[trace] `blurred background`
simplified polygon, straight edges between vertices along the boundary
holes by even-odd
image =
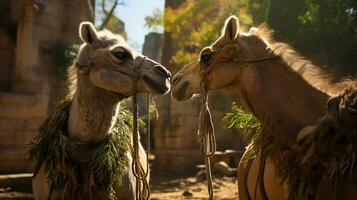
[[[265,23],[275,31],[275,40],[287,42],[313,62],[340,77],[345,76],[355,76],[357,72],[357,0],[178,0],[0,0],[0,174],[32,172],[32,165],[27,159],[26,145],[36,134],[36,130],[54,103],[63,98],[67,92],[66,69],[74,62],[80,41],[78,35],[78,26],[81,21],[92,21],[98,29],[106,28],[125,37],[132,48],[160,62],[174,74],[184,65],[196,58],[200,50],[214,41],[219,35],[225,19],[232,14],[238,16],[242,30],[247,30],[251,27]],[[154,98],[155,104],[159,112],[159,120],[152,118],[152,171],[169,172],[177,175],[197,172],[197,165],[204,163],[196,140],[197,120],[199,107],[197,99],[183,103],[179,103],[167,96]],[[224,160],[232,168],[236,167],[245,145],[236,129],[223,128],[222,120],[226,113],[231,111],[232,102],[239,102],[239,98],[230,94],[212,93],[209,98],[214,118],[218,147],[217,160]]]

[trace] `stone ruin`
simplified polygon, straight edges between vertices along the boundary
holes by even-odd
[[[36,130],[47,113],[52,104],[60,99],[66,92],[66,86],[65,71],[61,70],[55,60],[51,50],[55,48],[57,44],[71,44],[79,42],[77,32],[79,23],[84,20],[93,20],[88,1],[76,0],[67,1],[49,0],[1,0],[0,5],[0,101],[0,173],[10,173],[31,171],[32,167],[28,160],[27,149],[27,145],[36,134]]]

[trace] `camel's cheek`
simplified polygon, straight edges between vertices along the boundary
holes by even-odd
[[[126,75],[121,74],[121,73],[110,70],[105,69],[101,68],[103,69],[93,69],[90,74],[90,79],[92,83],[93,84],[98,87],[114,92],[122,94],[129,94],[132,90],[132,81],[130,77]]]

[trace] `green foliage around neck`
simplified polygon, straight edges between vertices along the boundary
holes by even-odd
[[[42,165],[44,167],[47,178],[58,188],[63,187],[66,196],[73,199],[77,198],[78,192],[88,191],[92,187],[92,183],[107,190],[110,198],[114,199],[114,185],[120,185],[125,171],[128,165],[127,153],[130,149],[130,141],[132,129],[132,114],[125,109],[121,109],[117,117],[116,123],[111,133],[100,142],[85,142],[69,137],[67,124],[70,110],[71,100],[65,100],[58,103],[53,110],[43,122],[39,129],[39,133],[31,143],[29,147],[30,158],[36,161],[36,166],[34,175],[36,176]],[[69,185],[71,189],[64,189],[64,185]]]

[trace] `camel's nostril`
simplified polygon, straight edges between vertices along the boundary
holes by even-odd
[[[154,67],[155,71],[156,71],[167,78],[171,77],[171,73],[162,66],[161,65],[157,65],[155,66]]]
[[[172,82],[173,85],[178,83],[181,79],[181,76],[175,76]]]

